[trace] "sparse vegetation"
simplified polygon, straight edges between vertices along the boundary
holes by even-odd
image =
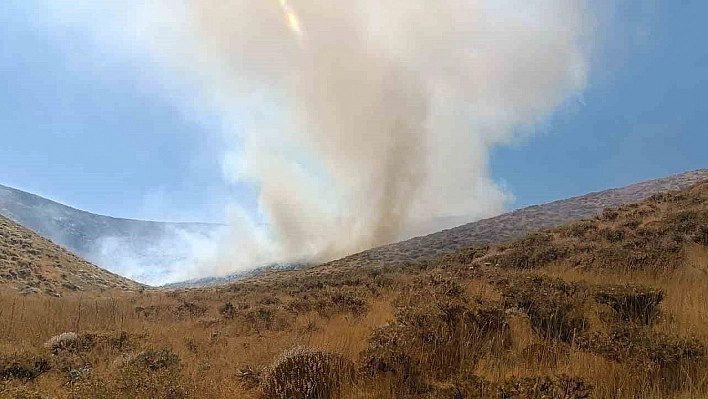
[[[436,258],[390,265],[365,253],[348,260],[295,271],[271,271],[228,286],[201,289],[126,293],[65,294],[63,298],[18,295],[15,291],[0,294],[0,398],[251,398],[255,399],[398,398],[603,398],[699,398],[708,397],[708,247],[704,239],[708,212],[708,182],[683,191],[655,196],[642,203],[611,209],[597,217],[531,235],[517,242],[472,247]]]

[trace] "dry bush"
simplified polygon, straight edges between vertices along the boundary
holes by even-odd
[[[595,219],[579,221],[549,231],[534,233],[523,239],[497,247],[498,253],[479,259],[478,263],[488,263],[514,269],[529,269],[542,267],[564,259],[577,266],[590,269],[625,270],[645,270],[661,273],[673,271],[683,264],[682,248],[689,243],[708,244],[708,208],[700,195],[707,191],[704,183],[693,188],[690,195],[683,193],[662,194],[641,205],[625,206],[615,209],[607,209]]]
[[[653,323],[659,315],[659,305],[664,297],[664,291],[648,287],[631,285],[611,285],[597,288],[594,297],[597,302],[610,306],[616,313],[622,319],[648,325]]]
[[[598,334],[581,338],[578,343],[579,347],[605,356],[614,361],[632,363],[638,373],[644,373],[646,383],[659,385],[663,389],[676,390],[686,386],[691,380],[705,378],[705,372],[708,368],[708,354],[704,345],[696,339],[673,336],[655,332],[647,328],[628,324],[617,324],[612,326],[607,334]]]
[[[361,289],[353,288],[348,286],[334,290],[330,288],[311,291],[297,294],[296,299],[291,302],[287,305],[287,309],[294,313],[299,314],[315,311],[323,317],[331,317],[338,314],[351,314],[355,316],[360,316],[368,310],[369,305],[366,293]]]
[[[47,358],[38,354],[24,351],[7,354],[0,354],[0,380],[12,379],[16,379],[24,381],[31,381],[50,370],[50,363]]]
[[[499,398],[520,399],[540,399],[551,398],[574,399],[586,399],[590,398],[593,389],[591,385],[579,378],[573,378],[566,376],[562,376],[553,378],[547,376],[543,377],[528,377],[521,379],[514,379],[506,380],[499,389]]]
[[[663,192],[652,195],[647,201],[651,203],[660,204],[667,204],[678,203],[686,199],[685,195],[679,192]]]
[[[475,375],[463,377],[453,383],[439,384],[431,388],[429,392],[425,394],[424,399],[486,399],[499,397],[499,386]]]
[[[223,306],[219,308],[219,312],[224,318],[229,319],[233,319],[236,315],[236,309],[232,303],[230,302],[226,302]]]
[[[708,225],[701,225],[693,232],[692,236],[692,240],[696,243],[704,246],[708,246]]]
[[[510,377],[499,383],[493,383],[474,375],[461,381],[445,386],[436,387],[433,392],[426,395],[426,399],[489,399],[493,398],[508,399],[590,399],[593,391],[592,385],[580,378],[563,375],[552,377],[548,376],[526,377],[522,378]]]
[[[0,397],[10,399],[46,399],[46,397],[35,391],[27,387],[22,386],[3,389],[0,384]]]
[[[372,377],[388,374],[392,375],[398,390],[406,392],[422,392],[426,387],[423,373],[414,357],[414,353],[410,351],[411,344],[408,340],[408,333],[402,325],[394,324],[377,329],[369,340],[369,348],[361,355],[361,368],[364,373]]]
[[[44,347],[48,349],[53,353],[56,354],[62,351],[78,351],[88,347],[87,343],[80,339],[79,335],[73,332],[67,332],[51,337],[48,341],[44,343]]]
[[[552,232],[543,231],[542,232],[532,233],[526,237],[511,244],[500,248],[502,250],[501,254],[492,256],[489,260],[490,263],[499,265],[504,268],[519,269],[532,269],[541,267],[566,256],[565,249],[559,246],[554,242]]]
[[[575,238],[580,238],[584,237],[589,233],[596,231],[598,228],[596,221],[586,220],[582,220],[575,222],[571,223],[558,229],[560,236],[566,238],[570,237]]]
[[[619,215],[619,213],[617,209],[613,208],[607,208],[603,210],[601,214],[598,218],[601,220],[606,221],[613,221],[617,219]]]
[[[447,267],[471,264],[475,260],[485,256],[489,251],[489,246],[475,246],[469,246],[451,254],[444,255],[434,262]]]
[[[89,397],[98,399],[123,397],[137,399],[181,399],[190,397],[180,378],[180,370],[181,366],[179,357],[169,350],[147,350],[135,353],[121,355],[114,363],[114,367],[110,374],[102,376],[94,376],[78,381],[73,387],[71,392],[74,398],[85,398]]]
[[[429,389],[431,381],[451,378],[465,368],[473,367],[478,358],[485,353],[497,352],[509,344],[508,326],[504,309],[496,303],[482,302],[471,304],[462,298],[462,289],[453,284],[441,283],[437,288],[445,294],[431,298],[414,296],[414,306],[399,306],[394,322],[376,330],[369,341],[369,348],[363,352],[360,361],[361,367],[365,374],[375,378],[385,377],[391,380],[397,391],[414,394],[423,393]]]
[[[63,353],[77,353],[89,351],[98,346],[121,350],[129,348],[130,334],[124,331],[107,333],[103,332],[86,332],[79,334],[72,332],[62,333],[52,337],[42,345],[56,355]]]
[[[267,399],[327,399],[340,397],[343,387],[353,381],[353,366],[341,356],[337,354],[316,349],[299,346],[284,352],[265,372],[261,381],[261,389],[263,397]]]
[[[586,285],[578,282],[572,283],[539,275],[521,275],[498,281],[497,285],[501,288],[505,306],[509,308],[519,308],[527,314],[533,328],[543,339],[555,339],[565,342],[571,342],[575,337],[583,334],[588,326],[588,322],[584,314],[585,302],[587,298],[588,289]]]
[[[180,318],[185,318],[190,317],[194,318],[204,316],[208,310],[207,306],[194,302],[187,301],[183,301],[176,309],[175,311]]]

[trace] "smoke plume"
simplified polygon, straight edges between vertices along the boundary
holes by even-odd
[[[200,108],[215,110],[223,119],[223,130],[231,147],[224,155],[224,170],[230,182],[246,182],[258,190],[257,211],[233,206],[232,230],[223,243],[220,257],[202,267],[203,274],[231,272],[271,262],[324,260],[421,233],[501,213],[511,196],[490,177],[489,152],[493,147],[524,139],[565,103],[582,94],[588,80],[588,47],[593,43],[585,0],[230,0],[182,0],[178,8],[175,1],[153,1],[120,16],[128,22],[123,33],[132,37],[171,70],[198,83]]]
[[[570,98],[579,95],[586,86],[588,31],[585,2],[578,0],[507,1],[459,0],[413,1],[393,0],[295,0],[291,2],[191,0],[196,38],[203,58],[226,74],[227,82],[208,85],[221,98],[257,93],[268,99],[258,106],[277,109],[275,122],[266,110],[238,137],[243,146],[231,175],[252,182],[260,189],[259,209],[269,227],[258,237],[247,231],[254,222],[237,218],[237,229],[230,239],[232,251],[225,259],[227,269],[270,260],[327,259],[403,238],[407,233],[436,220],[448,221],[435,229],[501,212],[509,195],[490,179],[488,164],[489,148],[512,141],[527,133]]]

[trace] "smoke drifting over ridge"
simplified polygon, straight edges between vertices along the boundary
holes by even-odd
[[[443,0],[416,2],[396,0],[369,1],[294,0],[282,8],[264,1],[223,2],[215,0],[192,0],[189,4],[194,11],[198,41],[209,60],[220,64],[220,69],[233,74],[233,81],[247,81],[272,96],[288,112],[273,131],[247,130],[241,138],[244,146],[235,176],[253,181],[260,189],[259,204],[273,235],[269,239],[243,240],[243,230],[235,233],[233,253],[225,257],[228,267],[271,260],[326,259],[397,240],[411,230],[434,219],[468,221],[501,212],[508,195],[488,177],[488,150],[493,146],[512,141],[585,88],[588,68],[585,51],[589,40],[585,2],[561,0],[527,1],[483,1]],[[234,225],[245,226],[243,218]]]
[[[589,65],[587,52],[592,36],[585,0],[354,0],[350,1],[316,0],[177,0],[152,2],[120,15],[127,27],[124,32],[170,69],[199,83],[200,100],[223,116],[223,129],[233,147],[225,156],[224,169],[229,180],[252,183],[258,190],[258,215],[236,206],[232,210],[232,228],[214,261],[204,264],[200,275],[223,274],[272,262],[329,259],[433,229],[444,228],[501,212],[510,195],[491,179],[488,165],[489,149],[526,137],[567,101],[581,94],[587,83]]]

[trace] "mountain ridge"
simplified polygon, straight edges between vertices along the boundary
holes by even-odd
[[[0,185],[0,214],[10,219],[99,266],[144,282],[158,281],[171,273],[175,273],[176,265],[187,267],[192,261],[194,246],[200,240],[212,240],[225,225],[202,223],[164,222],[119,218],[87,212],[28,192]]]
[[[127,292],[142,289],[142,285],[92,264],[82,259],[51,241],[5,217],[0,215],[0,249],[0,289],[12,289],[24,294],[44,294],[54,296],[60,296],[74,292],[100,292],[112,290]]]
[[[373,262],[389,266],[419,262],[453,253],[469,246],[497,244],[522,238],[528,234],[541,229],[557,227],[569,222],[599,215],[604,209],[639,202],[659,193],[684,189],[708,179],[708,169],[699,169],[691,171],[632,184],[622,187],[593,192],[583,195],[554,201],[544,204],[530,206],[452,228],[371,249],[328,262],[321,265],[336,268],[350,268],[364,263],[369,264]]]
[[[128,251],[136,255],[128,260],[147,269],[141,276],[156,276],[169,272],[168,267],[190,267],[192,262],[184,250],[186,243],[167,240],[165,245],[164,238],[177,231],[213,242],[215,229],[225,226],[205,223],[177,223],[118,218],[90,213],[23,191],[0,185],[0,214],[20,224],[102,267],[117,272],[114,259],[119,259]],[[331,261],[324,264],[348,267],[364,262],[394,265],[421,261],[454,252],[470,245],[493,244],[520,238],[529,233],[539,229],[555,227],[567,222],[598,215],[603,209],[640,201],[660,192],[682,189],[708,178],[708,169],[699,169],[670,176],[527,207],[441,231],[374,248]],[[236,280],[287,269],[313,267],[309,264],[267,266],[247,272],[168,283],[165,288],[181,288],[220,285]],[[31,212],[38,208],[42,212]]]
[[[608,189],[518,209],[495,216],[448,229],[373,248],[327,262],[310,265],[308,267],[329,266],[337,268],[353,267],[362,264],[379,263],[389,265],[397,265],[422,261],[453,253],[471,245],[496,244],[521,238],[530,233],[540,229],[556,227],[569,222],[598,215],[605,209],[641,201],[657,193],[684,189],[703,180],[708,180],[708,169],[698,169],[682,173],[636,183],[621,187]],[[221,276],[209,277],[170,284],[166,287],[174,288],[198,287],[220,285],[244,278],[257,278],[260,274],[277,273],[288,269],[284,267],[271,268],[265,267],[257,270]],[[299,264],[291,269],[306,268],[306,265]]]

